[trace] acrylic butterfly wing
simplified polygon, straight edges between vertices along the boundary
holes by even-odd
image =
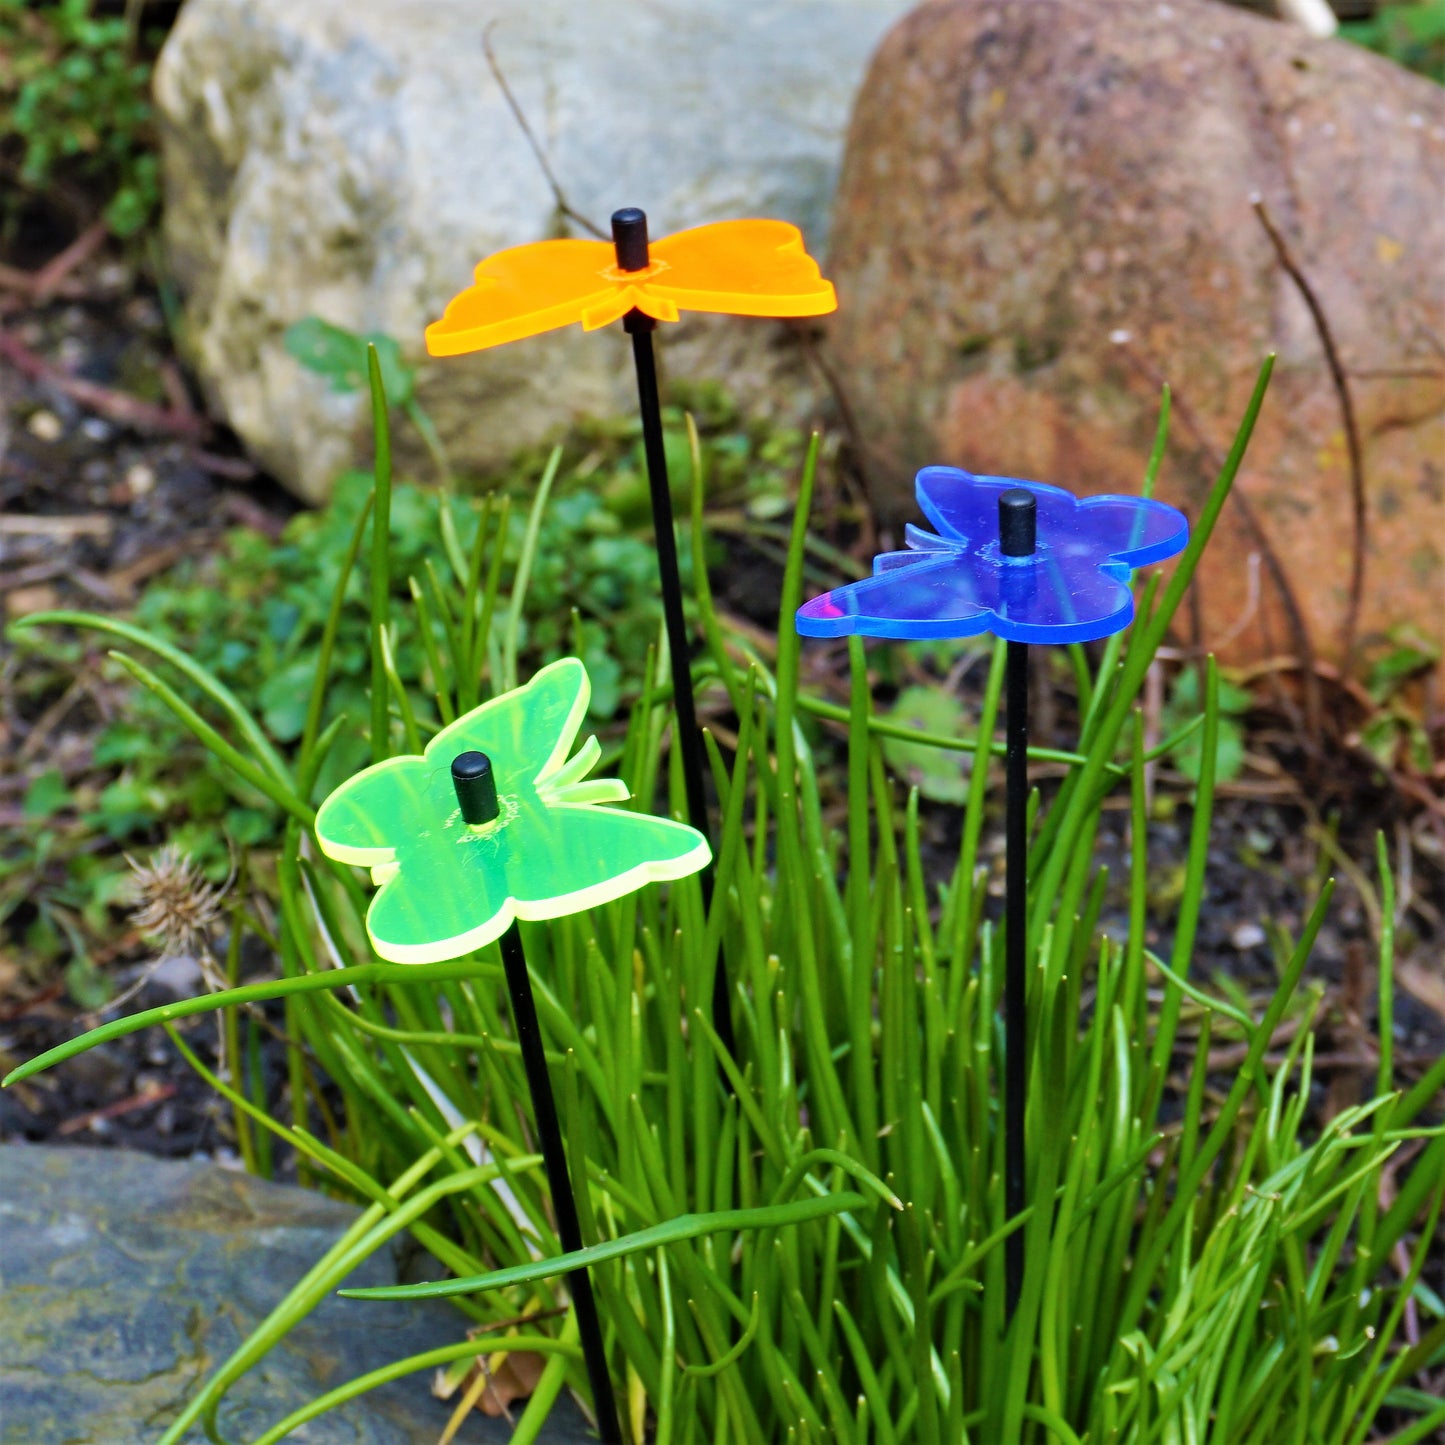
[[[587,805],[548,804],[534,794],[504,799],[503,827],[471,830],[456,818],[441,828],[447,846],[402,851],[399,872],[382,886],[368,910],[366,928],[380,956],[407,963],[432,962],[460,956],[496,940],[515,919],[538,921],[558,918],[617,899],[649,883],[685,877],[705,866],[711,855],[703,836],[683,824],[625,810]]]
[[[712,856],[708,844],[698,831],[680,822],[619,808],[553,803],[528,822],[526,832],[527,860],[518,857],[508,871],[509,888],[519,917],[531,920],[555,918],[612,901],[653,882],[679,879],[701,870]],[[545,859],[545,866],[535,866],[534,859]]]
[[[1030,566],[1004,569],[961,550],[886,554],[876,560],[882,567],[873,577],[835,589],[805,603],[795,618],[800,635],[827,637],[857,635],[906,639],[960,638],[990,632],[1012,641],[1056,643],[1091,640],[1119,630],[1132,619],[1133,604],[1125,566],[1102,567],[1092,560],[1050,557]]]
[[[660,321],[677,321],[680,310],[777,317],[821,315],[836,309],[835,293],[805,249],[799,229],[781,221],[751,219],[712,223],[668,236],[652,244],[650,265],[636,273],[618,270],[614,247],[606,241],[559,239],[526,244],[496,253],[477,264],[472,285],[451,300],[442,318],[425,329],[427,349],[432,356],[456,355],[484,349],[580,322],[588,331],[611,323],[636,308]]]
[[[787,222],[765,219],[740,219],[712,223],[679,232],[653,243],[646,290],[650,295],[669,301],[682,310],[752,316],[798,317],[828,314],[837,308],[836,293],[805,248],[801,231]]]
[[[580,322],[592,327],[614,321],[631,307],[625,289],[609,271],[615,271],[615,254],[609,242],[575,239],[556,239],[527,244],[498,252],[477,264],[472,285],[449,301],[442,318],[425,328],[427,352],[434,356],[451,356],[485,349]]]
[[[1137,569],[1179,554],[1189,542],[1189,523],[1180,510],[1152,499],[1112,495],[1100,495],[1079,500],[1066,543],[1061,537],[1056,544],[1058,550],[1068,549],[1073,555],[1097,555],[1105,550],[1113,561]]]
[[[915,478],[915,495],[922,512],[943,537],[976,545],[985,544],[998,536],[998,497],[1012,488],[1024,488],[1036,498],[1037,524],[1040,535],[1057,526],[1072,514],[1076,500],[1066,490],[1046,484],[1003,477],[979,475],[954,467],[932,466],[921,469]]]
[[[323,852],[339,861],[375,868],[392,862],[402,841],[426,836],[432,818],[449,816],[457,807],[450,777],[450,761],[460,753],[475,749],[498,761],[500,793],[530,790],[565,760],[588,705],[591,686],[582,662],[566,657],[542,669],[526,684],[471,711],[435,735],[422,757],[406,756],[386,760],[349,777],[326,799],[318,813],[316,831]]]
[[[432,806],[433,794],[429,767],[421,757],[409,756],[388,759],[348,778],[327,797],[318,812],[314,829],[323,853],[338,861],[380,870],[395,861],[398,837],[406,830],[402,820],[426,817]]]
[[[453,812],[422,835],[416,835],[398,845],[396,862],[372,877],[382,884],[367,909],[366,928],[376,953],[383,958],[402,963],[430,963],[458,957],[497,939],[513,920],[507,884],[507,865],[511,827],[476,832],[465,825],[452,797]],[[449,776],[438,774],[438,781],[450,786]]]
[[[499,793],[506,794],[522,787],[534,789],[545,777],[556,771],[567,757],[590,702],[590,681],[582,661],[566,656],[540,669],[524,686],[501,695],[467,713],[437,733],[424,752],[429,765],[449,774],[451,762],[460,753],[473,750],[487,754],[496,769]]]
[[[1181,512],[1152,500],[1110,495],[1078,500],[1065,490],[1035,482],[971,474],[955,468],[930,467],[918,473],[916,489],[920,507],[938,530],[936,535],[910,525],[906,530],[909,550],[877,556],[874,577],[836,589],[803,605],[796,624],[804,635],[831,636],[850,634],[903,638],[963,637],[985,631],[1018,642],[1063,643],[1093,640],[1123,629],[1133,618],[1133,598],[1128,583],[1130,569],[1169,557],[1186,545],[1189,525]],[[1027,557],[1004,558],[998,544],[998,497],[1016,486],[1029,491],[1037,501],[1037,550]]]
[[[805,603],[796,614],[797,631],[806,636],[832,637],[850,635],[914,639],[965,637],[988,630],[993,616],[994,595],[989,588],[989,578],[972,567],[966,553],[952,547],[940,550],[885,554],[876,561],[883,565],[872,577],[834,589]]]

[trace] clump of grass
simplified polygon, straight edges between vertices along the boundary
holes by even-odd
[[[591,715],[609,735],[620,734],[635,698],[660,618],[646,481],[636,424],[591,421],[569,431],[546,506],[531,517],[539,479],[552,464],[547,448],[520,455],[497,480],[489,503],[400,480],[393,490],[387,539],[392,663],[423,734],[444,722],[428,649],[450,657],[465,641],[475,658],[461,667],[471,680],[447,694],[447,709],[478,701],[481,678],[497,686],[509,667],[524,677],[564,650],[583,658],[592,681]],[[122,684],[98,729],[83,773],[68,759],[39,757],[18,818],[0,824],[0,943],[32,978],[47,979],[62,963],[72,998],[85,1009],[107,1003],[112,973],[94,962],[114,940],[130,872],[123,858],[167,844],[181,849],[215,885],[225,881],[235,854],[247,853],[262,874],[281,845],[284,815],[269,797],[234,781],[158,696]],[[319,717],[323,729],[348,715],[322,762],[313,796],[319,797],[369,760],[371,643],[366,570],[347,559],[371,502],[372,476],[353,470],[339,477],[327,507],[294,516],[277,539],[237,527],[202,557],[189,558],[147,587],[128,618],[152,640],[169,644],[226,687],[288,767],[299,747],[337,585],[350,578],[328,657],[328,682]],[[800,453],[796,434],[744,419],[718,389],[697,387],[687,397],[700,411],[701,451],[709,471],[708,533],[744,530],[770,547],[787,500],[781,457]],[[10,682],[28,717],[40,713],[70,686],[84,693],[94,678],[80,639],[12,632],[20,665]],[[482,608],[467,635],[453,604],[474,556],[484,557]],[[688,434],[681,415],[669,415],[666,439],[678,478],[687,476]],[[710,534],[708,560],[716,566],[723,545]]]
[[[920,860],[917,792],[900,807],[887,775],[858,642],[848,728],[846,831],[830,832],[800,706],[797,608],[816,443],[804,467],[782,594],[775,669],[725,634],[698,566],[699,686],[724,690],[739,723],[732,755],[707,740],[722,822],[712,909],[692,879],[525,932],[589,1249],[560,1261],[541,1162],[526,1129],[525,1084],[494,948],[450,963],[409,967],[376,961],[361,926],[368,896],[352,871],[321,858],[309,838],[320,770],[344,723],[319,724],[363,521],[338,579],[294,765],[281,759],[231,693],[176,653],[162,655],[198,689],[212,723],[146,664],[126,663],[246,785],[269,797],[288,817],[278,867],[282,977],[116,1021],[17,1070],[18,1078],[105,1037],[196,1013],[281,998],[290,1041],[290,1118],[204,1071],[250,1124],[292,1145],[313,1175],[364,1206],[355,1225],[206,1384],[162,1438],[172,1445],[197,1421],[219,1439],[227,1389],[364,1258],[406,1230],[457,1278],[397,1292],[453,1296],[474,1331],[455,1345],[338,1387],[260,1435],[263,1445],[389,1377],[498,1351],[535,1350],[547,1363],[514,1438],[530,1442],[564,1386],[586,1393],[561,1271],[590,1265],[634,1437],[671,1445],[711,1442],[1185,1442],[1360,1444],[1388,1404],[1407,1413],[1398,1442],[1427,1439],[1445,1413],[1409,1385],[1445,1348],[1445,1317],[1402,1346],[1400,1325],[1434,1237],[1445,1183],[1445,1138],[1420,1121],[1445,1076],[1441,1063],[1406,1095],[1391,1093],[1390,934],[1382,940],[1379,1095],[1316,1128],[1309,1113],[1315,997],[1299,985],[1331,895],[1323,888],[1259,1018],[1189,980],[1195,929],[1207,895],[1209,830],[1221,712],[1214,668],[1204,691],[1192,839],[1170,957],[1154,958],[1143,942],[1150,861],[1138,692],[1226,498],[1263,396],[1268,367],[1186,553],[1168,583],[1148,580],[1129,636],[1111,640],[1084,689],[1082,736],[1057,795],[1033,816],[1029,1210],[1005,1219],[999,1118],[1001,950],[978,857],[989,768],[971,770],[957,865],[933,887]],[[617,767],[641,805],[683,803],[664,677],[654,658],[644,670]],[[477,686],[477,632],[490,605],[482,567],[466,562],[449,581],[455,625],[427,655],[427,688],[444,716]],[[1091,859],[1101,804],[1127,789],[1133,818],[1128,933],[1111,939],[1097,927],[1106,881]],[[370,629],[385,696],[372,741],[382,753],[409,750],[428,732],[393,664],[389,590],[373,588]],[[737,1055],[722,1050],[709,1020],[710,984],[719,955],[734,982]],[[1027,1269],[1017,1314],[1004,1328],[1003,1240],[1025,1230]],[[1004,669],[995,652],[974,747],[989,746]],[[1424,1145],[1386,1207],[1383,1173],[1404,1142]],[[1176,1037],[1187,1019],[1200,1038],[1176,1088]],[[1216,1078],[1209,1049],[1226,1042],[1243,1052],[1237,1070]],[[320,1075],[345,1097],[339,1116],[320,1106]],[[376,515],[387,515],[389,474],[378,466]],[[1270,1052],[1285,1020],[1299,1024],[1281,1058]],[[1387,1263],[1402,1244],[1411,1260],[1403,1279]],[[376,541],[373,577],[388,569],[385,535]],[[702,556],[701,504],[694,502],[692,547]]]

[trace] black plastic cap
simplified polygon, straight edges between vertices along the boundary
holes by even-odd
[[[612,234],[619,269],[625,272],[633,272],[646,269],[649,264],[649,245],[646,214],[639,208],[630,207],[615,211],[611,218]]]
[[[1010,488],[998,497],[999,510],[1000,550],[1005,556],[1028,556],[1036,551],[1036,529],[1037,503],[1034,494],[1023,488]]]
[[[465,823],[473,826],[493,822],[500,813],[495,777],[490,759],[480,751],[469,751],[458,755],[451,764],[451,776]]]

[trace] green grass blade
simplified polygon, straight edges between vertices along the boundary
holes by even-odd
[[[291,772],[252,715],[227,686],[179,649],[139,627],[117,618],[69,610],[57,610],[30,614],[12,623],[14,629],[24,629],[47,625],[63,625],[89,629],[114,636],[153,653],[175,667],[190,680],[230,718],[239,735],[244,738],[265,770],[283,787],[291,786]]]
[[[865,1208],[868,1201],[861,1193],[842,1193],[747,1209],[683,1215],[648,1228],[577,1251],[468,1278],[411,1285],[340,1291],[345,1297],[373,1299],[434,1298],[504,1288],[600,1265],[644,1251],[714,1233],[783,1228],[834,1214]]]
[[[206,721],[167,684],[148,668],[123,653],[113,651],[108,654],[133,677],[163,702],[183,725],[221,761],[260,793],[308,827],[314,822],[315,811],[294,793],[289,778],[284,782],[245,757]]]
[[[517,662],[521,619],[536,553],[541,525],[548,499],[560,466],[562,450],[559,445],[551,452],[529,514],[509,603],[503,643],[501,689],[514,689],[518,684]]]
[[[368,343],[367,352],[372,418],[375,443],[372,541],[370,579],[371,641],[371,754],[373,764],[384,760],[391,755],[387,680],[383,647],[384,634],[390,619],[390,521],[392,478],[390,426],[378,352],[374,344]]]

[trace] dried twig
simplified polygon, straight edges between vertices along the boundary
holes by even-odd
[[[609,235],[571,206],[553,172],[548,161],[503,73],[492,46],[490,34],[497,21],[492,21],[482,32],[482,45],[487,63],[553,194],[555,204],[560,214],[576,223],[592,235],[600,239],[611,239]]]
[[[75,269],[91,256],[109,234],[106,223],[100,219],[84,229],[79,236],[41,268],[31,271],[0,264],[0,286],[30,297],[33,302],[42,303],[57,295],[72,299],[86,295],[86,286],[71,277]]]
[[[260,473],[255,464],[244,458],[224,456],[197,448],[190,453],[190,459],[200,468],[210,474],[220,476],[228,480],[243,482],[254,480]]]
[[[78,267],[99,249],[110,231],[106,222],[102,217],[89,225],[65,248],[32,275],[33,296],[37,302],[43,302],[53,295]]]
[[[1347,609],[1341,635],[1341,664],[1345,674],[1351,672],[1363,594],[1368,524],[1363,455],[1355,413],[1347,379],[1332,332],[1320,300],[1294,258],[1284,238],[1274,222],[1262,196],[1254,194],[1250,202],[1271,243],[1279,263],[1297,288],[1315,324],[1340,407],[1348,454],[1352,510],[1352,563]]]
[[[34,299],[37,273],[0,263],[0,289],[11,291],[29,299]],[[63,280],[53,285],[48,294],[52,296],[58,295],[66,299],[77,299],[87,294],[83,283],[72,280]],[[14,309],[20,309],[18,302]]]
[[[1354,379],[1445,379],[1445,371],[1438,368],[1401,366],[1403,367],[1392,367],[1357,369],[1353,367],[1345,372],[1347,376]]]
[[[30,729],[15,756],[17,764],[24,766],[38,754],[58,725],[81,698],[89,695],[94,679],[93,667],[87,663],[73,679],[58,698],[46,708]]]
[[[132,1096],[104,1107],[95,1109],[67,1119],[58,1125],[56,1131],[58,1135],[65,1136],[78,1132],[101,1120],[106,1120],[162,1102],[174,1096],[179,1086],[173,1083],[162,1083],[143,1090]]]
[[[25,375],[49,385],[91,410],[139,432],[194,438],[203,437],[210,430],[207,420],[194,412],[160,407],[128,394],[75,376],[57,367],[26,346],[12,333],[0,329],[0,355]]]
[[[108,539],[113,529],[114,519],[109,513],[87,513],[72,515],[0,515],[0,536],[36,536],[68,540],[78,536],[93,536],[103,540]]]

